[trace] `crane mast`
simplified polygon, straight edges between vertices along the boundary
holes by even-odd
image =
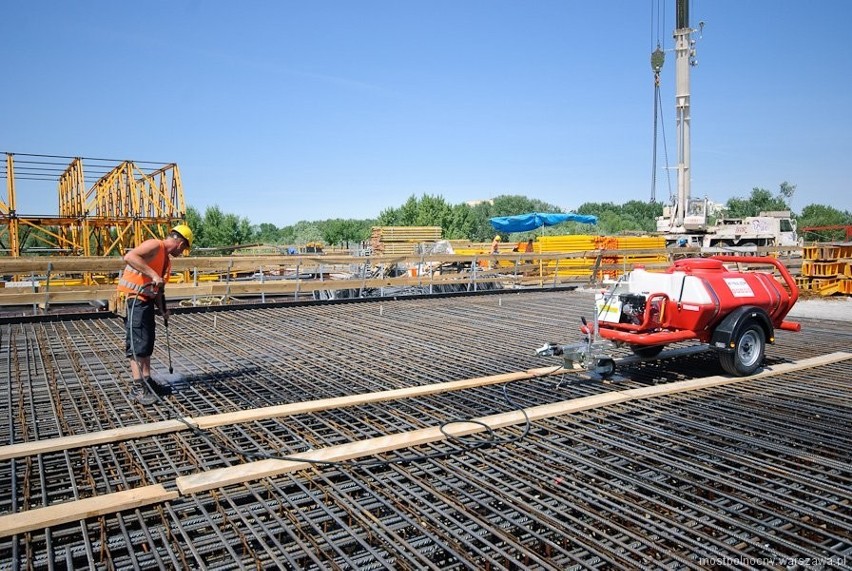
[[[676,28],[674,32],[676,61],[675,65],[677,146],[677,181],[678,195],[675,207],[673,225],[678,228],[683,227],[687,205],[691,195],[690,174],[690,91],[691,35],[692,31],[689,25],[689,11],[688,0],[677,0],[676,17]]]
[[[663,217],[658,220],[658,231],[669,233],[703,232],[707,227],[706,200],[691,198],[691,117],[690,68],[698,64],[695,58],[695,40],[691,38],[695,30],[690,27],[689,16],[689,0],[676,0],[676,27],[673,34],[675,42],[675,90],[677,141],[677,194],[671,206],[665,208]]]

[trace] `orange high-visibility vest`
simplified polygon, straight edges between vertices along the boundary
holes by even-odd
[[[125,294],[129,297],[134,296],[138,297],[144,300],[151,300],[156,294],[156,293],[149,278],[133,268],[128,264],[124,269],[118,283],[118,291]],[[165,248],[164,242],[160,241],[158,250],[153,260],[148,264],[151,268],[156,270],[163,278],[165,283],[169,282],[171,262]]]

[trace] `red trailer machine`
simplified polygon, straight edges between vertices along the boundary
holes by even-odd
[[[800,324],[784,320],[798,298],[798,288],[786,267],[774,258],[746,256],[718,256],[710,258],[693,258],[676,261],[666,272],[652,272],[636,268],[615,282],[609,290],[597,295],[594,325],[589,325],[584,318],[581,330],[586,336],[585,341],[571,345],[548,344],[537,350],[539,355],[564,355],[567,367],[589,370],[606,377],[614,373],[615,363],[609,352],[614,346],[628,345],[638,357],[655,358],[667,344],[689,340],[698,340],[718,352],[723,369],[732,375],[743,376],[753,373],[763,362],[766,343],[774,343],[774,329],[800,331]],[[728,267],[736,264],[771,265],[779,272],[782,282],[772,273],[761,271],[739,271]]]

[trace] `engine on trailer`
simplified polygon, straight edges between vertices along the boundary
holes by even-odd
[[[628,294],[620,294],[618,298],[621,304],[621,314],[618,322],[625,323],[641,324],[646,307],[646,297],[640,294],[626,293]]]

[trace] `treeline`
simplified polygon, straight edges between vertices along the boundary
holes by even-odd
[[[441,226],[444,238],[486,242],[491,240],[495,233],[489,221],[492,217],[538,212],[564,212],[559,206],[517,195],[501,195],[492,200],[469,204],[449,204],[443,197],[424,194],[420,197],[412,196],[402,205],[385,209],[374,219],[331,219],[319,221],[301,221],[293,225],[280,227],[270,223],[252,224],[248,219],[225,213],[217,206],[208,207],[203,214],[191,206],[187,211],[187,222],[195,233],[194,247],[208,248],[258,243],[297,246],[319,242],[327,245],[348,248],[369,240],[371,228],[375,226]],[[503,238],[519,241],[541,234],[589,234],[614,235],[626,233],[647,233],[656,231],[656,218],[662,215],[663,204],[638,201],[630,201],[623,204],[588,202],[582,204],[574,211],[579,214],[590,214],[598,217],[598,224],[593,226],[570,222],[530,232],[513,234]],[[789,204],[796,187],[784,181],[776,194],[761,188],[754,188],[747,198],[731,198],[717,216],[732,217],[757,216],[761,211],[790,210]],[[810,204],[799,214],[793,213],[800,229],[810,226],[852,225],[852,214],[826,205]],[[805,240],[840,240],[845,236],[842,230],[803,233]]]
[[[374,220],[334,219],[322,221],[302,221],[290,226],[278,227],[270,223],[253,224],[246,218],[240,218],[233,214],[224,214],[218,206],[207,207],[203,215],[191,205],[187,210],[186,223],[193,229],[194,237],[193,248],[209,248],[258,243],[277,245],[301,245],[317,243],[347,247],[354,243],[359,243],[369,237],[371,228],[376,225]]]

